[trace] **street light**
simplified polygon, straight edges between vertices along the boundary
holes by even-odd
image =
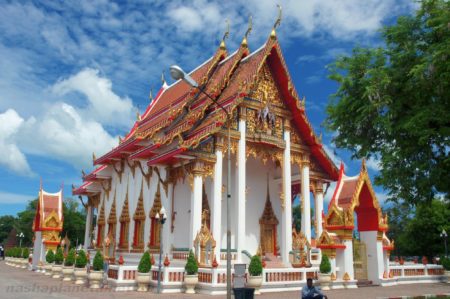
[[[448,236],[445,230],[446,229],[443,229],[440,235],[440,237],[444,239],[445,252],[445,256],[448,257],[447,244],[447,240]]]
[[[22,239],[23,237],[24,239],[24,235],[21,231],[21,233],[16,235],[16,237],[19,237],[20,241],[20,247],[21,249]]]
[[[231,175],[231,140],[230,133],[231,117],[228,111],[220,104],[200,87],[196,81],[188,74],[183,71],[182,68],[176,65],[170,66],[170,71],[171,77],[175,80],[183,80],[191,86],[197,89],[204,94],[213,102],[219,107],[226,113],[227,123],[227,144],[227,207],[226,211],[227,219],[227,281],[227,299],[231,299],[231,233],[230,226],[231,222],[230,217],[230,207],[231,195],[230,191]]]
[[[160,293],[161,285],[161,276],[162,258],[162,254],[163,254],[162,250],[163,246],[162,239],[162,228],[167,218],[167,215],[164,207],[162,207],[159,213],[157,213],[155,217],[156,221],[160,223],[159,230],[159,244],[160,248],[159,259],[158,281],[157,288],[157,293]]]

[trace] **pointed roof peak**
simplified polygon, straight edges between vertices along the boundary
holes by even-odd
[[[271,35],[270,33],[270,38],[275,39],[276,37],[276,28],[281,24],[282,14],[282,9],[281,5],[277,4],[278,9],[279,11],[278,16],[272,28]]]
[[[222,50],[226,50],[226,47],[225,40],[228,39],[230,31],[230,28],[229,21],[227,18],[225,21],[227,26],[226,29],[226,30],[222,38],[219,48]]]
[[[250,15],[249,18],[247,31],[245,32],[244,37],[241,43],[241,46],[247,48],[248,46],[248,35],[251,33],[252,29],[252,15]]]

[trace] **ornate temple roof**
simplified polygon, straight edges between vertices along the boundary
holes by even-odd
[[[45,191],[41,187],[39,192],[38,201],[35,217],[33,221],[33,231],[40,231],[51,230],[60,231],[62,230],[63,216],[63,207],[62,203],[63,197],[63,189],[56,193],[49,193]]]
[[[161,164],[168,164],[178,161],[179,156],[187,152],[194,151],[201,142],[225,128],[226,119],[226,113],[201,92],[183,81],[179,80],[168,86],[164,80],[162,86],[143,114],[139,116],[131,130],[124,138],[119,140],[118,146],[102,156],[94,159],[94,165],[104,165],[85,177],[85,181],[95,179],[104,170],[103,166],[116,162],[124,158],[131,159],[147,159],[148,165]],[[301,102],[287,68],[275,31],[273,30],[269,38],[260,48],[253,52],[249,50],[246,36],[238,49],[229,56],[223,41],[212,57],[207,60],[189,74],[200,86],[231,114],[235,111],[242,102],[252,100],[250,96],[257,86],[259,76],[264,68],[268,67],[278,89],[284,105],[292,115],[292,122],[301,139],[303,144],[309,147],[312,159],[316,161],[331,180],[337,180],[339,176],[338,169],[323,149],[320,138],[316,136],[306,116],[304,106]],[[85,191],[74,188],[76,194],[81,194]]]

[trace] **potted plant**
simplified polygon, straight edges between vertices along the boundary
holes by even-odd
[[[148,251],[146,251],[142,256],[139,263],[138,268],[136,280],[138,287],[137,291],[142,292],[148,291],[148,286],[150,283],[151,276],[150,275],[151,266],[152,266],[150,255]]]
[[[255,290],[254,294],[259,295],[260,293],[260,288],[262,284],[262,274],[263,268],[262,264],[261,257],[257,255],[255,255],[251,258],[248,270],[249,274],[249,277],[247,282],[247,286],[251,288],[254,288]]]
[[[331,280],[331,273],[330,275],[331,269],[331,265],[328,256],[325,254],[323,254],[319,269],[319,277],[318,275],[319,282],[322,288],[322,290],[328,290],[331,288],[329,287]]]
[[[90,288],[95,289],[100,288],[100,285],[103,279],[103,274],[104,274],[103,270],[104,264],[104,260],[103,255],[99,252],[101,251],[97,251],[93,261],[93,270],[90,271],[88,278],[89,278]]]
[[[192,250],[190,250],[186,265],[185,266],[185,270],[186,274],[184,280],[187,294],[195,294],[195,286],[197,285],[198,281],[198,264],[196,259]]]
[[[86,280],[87,276],[87,271],[86,267],[87,263],[87,258],[86,253],[82,250],[80,250],[75,260],[74,277],[75,275],[75,284],[84,284]]]
[[[26,269],[29,262],[28,260],[29,258],[29,254],[30,256],[29,250],[28,248],[24,248],[22,251],[21,269],[22,268]]]
[[[63,277],[63,281],[70,281],[72,280],[72,276],[74,272],[74,268],[73,268],[75,261],[75,251],[72,247],[67,255],[64,261],[64,266],[62,270]]]
[[[54,257],[54,264],[52,267],[52,278],[61,278],[62,269],[62,265],[64,260],[63,252],[61,247],[58,247],[56,253]]]
[[[51,275],[52,267],[53,262],[54,264],[54,254],[52,250],[51,249],[47,251],[46,256],[46,265],[44,267],[45,275]]]

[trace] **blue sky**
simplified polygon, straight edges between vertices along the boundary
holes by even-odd
[[[0,215],[15,214],[24,208],[28,200],[36,198],[41,176],[47,192],[56,192],[64,182],[66,196],[71,196],[71,183],[79,185],[81,169],[90,171],[93,151],[99,156],[112,148],[131,126],[138,110],[142,113],[149,102],[149,89],[155,92],[161,87],[161,74],[174,62],[189,71],[213,55],[225,30],[225,19],[229,19],[231,28],[227,46],[230,53],[237,48],[247,28],[248,15],[253,15],[253,30],[249,38],[250,50],[258,49],[267,38],[277,14],[276,2],[283,6],[283,19],[277,33],[286,61],[299,94],[306,96],[307,114],[317,134],[323,131],[321,124],[325,117],[325,107],[330,94],[336,90],[336,84],[327,78],[326,66],[338,55],[350,53],[354,46],[381,46],[378,30],[384,25],[391,23],[399,15],[412,13],[417,5],[408,0],[361,1],[357,0],[262,1],[258,0],[206,2],[201,0],[189,1],[131,1],[125,4],[105,0],[91,1],[2,1],[0,16]],[[324,132],[324,145],[336,162],[343,161],[347,167],[347,174],[354,175],[359,171],[361,161],[352,161],[348,152],[333,148],[331,132]],[[370,160],[368,164],[371,175],[376,175],[378,168],[376,160]],[[380,187],[375,187],[379,198],[383,202],[386,192]]]

